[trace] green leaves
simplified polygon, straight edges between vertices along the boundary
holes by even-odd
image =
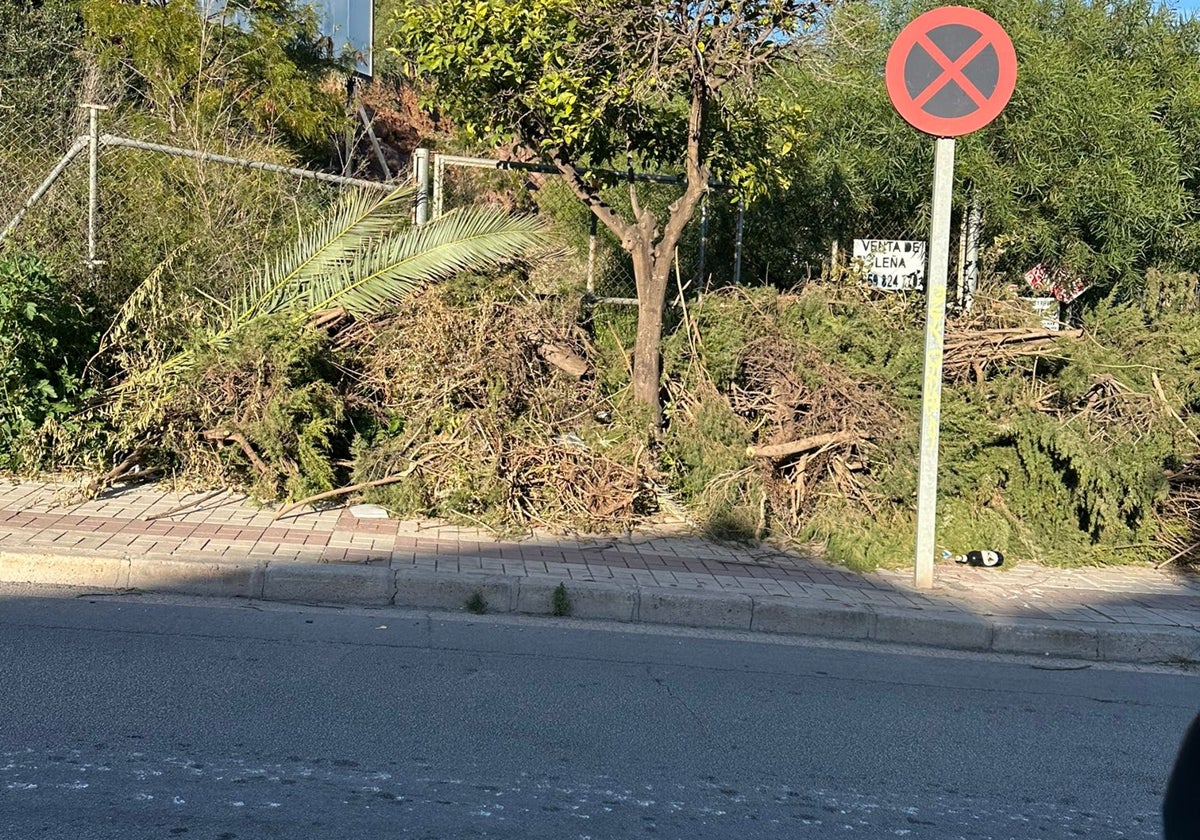
[[[382,199],[350,194],[329,216],[282,253],[269,267],[249,280],[231,308],[214,322],[217,331],[227,331],[257,318],[292,308],[311,315],[339,306],[357,317],[378,316],[421,285],[467,270],[486,270],[510,261],[547,240],[547,226],[535,217],[513,216],[490,209],[464,207],[416,229],[407,225],[407,214],[413,194],[412,188],[401,188]]]
[[[62,282],[51,274],[41,261],[29,255],[0,256],[0,467],[13,468],[20,459],[20,451],[48,418],[65,416],[76,409],[89,392],[81,373],[87,356],[95,349],[96,335],[92,312],[64,293]]]
[[[299,147],[318,148],[326,144],[341,125],[345,114],[336,94],[322,87],[330,72],[342,65],[326,56],[313,9],[288,1],[228,4],[222,12],[206,18],[199,13],[195,0],[167,0],[155,4],[129,3],[118,0],[83,0],[82,5],[90,46],[109,73],[126,77],[134,99],[143,99],[165,118],[169,130],[178,130],[180,121],[191,121],[197,130],[211,131],[227,127],[269,133],[280,132]]]
[[[973,186],[984,206],[990,236],[1005,236],[1006,251],[999,267],[1016,275],[1041,262],[1063,264],[1092,279],[1100,291],[1139,275],[1150,264],[1200,256],[1194,192],[1200,185],[1200,27],[1144,0],[1103,4],[1074,0],[992,0],[979,7],[1001,22],[1013,38],[1020,63],[1013,101],[990,127],[959,139],[956,168],[959,184]],[[786,70],[778,95],[807,107],[808,142],[796,172],[792,202],[810,202],[824,241],[876,235],[876,231],[919,231],[927,217],[931,144],[894,115],[880,76],[890,43],[900,28],[930,4],[884,1],[839,5],[817,50]]]
[[[350,194],[329,215],[259,271],[250,275],[228,305],[215,305],[210,311],[198,347],[210,353],[228,345],[242,330],[280,313],[293,313],[305,319],[337,307],[358,318],[383,314],[421,286],[466,270],[487,270],[511,261],[548,240],[548,227],[536,217],[513,216],[490,209],[470,208],[452,212],[420,228],[409,227],[406,219],[414,190],[405,187],[382,198]],[[179,376],[195,365],[197,347],[187,347],[149,368],[136,371],[116,387],[117,392],[171,391]],[[153,413],[144,415],[143,424],[153,420]]]

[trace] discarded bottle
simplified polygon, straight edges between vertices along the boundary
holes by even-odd
[[[997,567],[1002,565],[1004,559],[1001,552],[990,550],[972,550],[963,555],[959,555],[954,557],[955,562],[972,566],[980,567]]]

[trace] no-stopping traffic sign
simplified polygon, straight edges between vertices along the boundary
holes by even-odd
[[[903,29],[889,51],[884,77],[891,101],[901,116],[916,129],[936,137],[935,146],[926,296],[926,321],[914,580],[918,588],[927,589],[933,586],[933,562],[936,534],[936,498],[950,224],[954,173],[955,138],[984,127],[1002,111],[1016,86],[1017,66],[1015,51],[1007,34],[995,20],[978,10],[950,5],[924,13]]]
[[[1011,40],[1000,24],[983,12],[965,7],[949,6],[935,9],[920,15],[901,32],[890,49],[886,65],[885,81],[892,103],[901,116],[916,129],[937,137],[957,137],[982,128],[996,117],[1007,103],[1014,89],[1017,75],[1017,60]]]

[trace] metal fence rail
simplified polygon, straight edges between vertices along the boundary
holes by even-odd
[[[340,189],[353,188],[383,192],[397,189],[396,184],[254,159],[237,153],[190,148],[100,131],[101,106],[83,105],[88,109],[87,133],[77,137],[57,160],[44,154],[0,156],[0,176],[20,175],[11,191],[0,197],[0,245],[14,236],[30,218],[35,232],[21,235],[27,247],[81,255],[90,273],[113,258],[127,262],[130,243],[120,239],[123,218],[140,193],[157,190],[164,179],[184,192],[176,212],[197,213],[186,191],[218,182],[226,189],[253,189],[258,182],[205,174],[209,167],[260,173],[279,179],[267,184],[261,201],[226,201],[222,212],[262,217],[260,244],[284,242],[302,223],[300,205],[311,210],[328,205]],[[637,292],[630,256],[576,195],[557,168],[545,164],[433,153],[417,148],[411,173],[416,184],[414,220],[418,225],[462,205],[492,203],[510,210],[538,213],[553,220],[564,247],[536,262],[533,279],[547,292],[568,285],[584,288],[594,302],[636,306]],[[863,220],[831,233],[786,206],[756,205],[747,211],[724,184],[713,183],[677,248],[676,267],[683,284],[697,290],[749,281],[787,286],[817,278],[861,282],[865,277],[852,256],[852,239],[924,240],[922,219],[883,225]],[[639,184],[640,200],[663,217],[684,182],[680,175],[604,170],[601,174],[616,182],[604,195],[620,211],[629,181]],[[969,310],[978,275],[980,219],[966,206],[960,214],[958,247],[951,251],[951,271],[957,275],[958,306]],[[69,173],[85,150],[89,151],[87,172]],[[155,206],[140,206],[140,223],[154,222]],[[182,171],[169,160],[195,162],[195,170]],[[334,192],[301,190],[300,183],[316,184]],[[296,212],[285,215],[279,201],[297,204]],[[129,273],[146,266],[148,258],[127,265]]]
[[[603,227],[568,186],[558,168],[544,164],[433,153],[429,174],[430,184],[424,185],[421,166],[418,162],[418,196],[428,193],[433,218],[443,215],[450,206],[482,201],[507,202],[517,209],[534,209],[555,219],[557,227],[578,255],[585,288],[596,302],[630,306],[638,303],[631,261],[613,235]],[[688,227],[677,257],[679,271],[691,280],[709,281],[714,258],[727,264],[722,272],[736,283],[741,279],[742,209],[736,204],[737,234],[730,248],[715,250],[709,238],[709,207],[714,195],[728,201],[732,196],[725,184],[712,182],[697,217]],[[617,182],[646,184],[650,191],[682,187],[685,182],[683,175],[607,170],[596,172]],[[502,173],[499,181],[469,174],[474,172]]]

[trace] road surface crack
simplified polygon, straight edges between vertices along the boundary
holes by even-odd
[[[662,678],[654,675],[650,665],[646,665],[646,672],[652,681],[664,689],[668,696],[685,709],[703,733],[707,736],[711,737],[711,733],[700,716],[682,697],[675,693],[669,684]]]

